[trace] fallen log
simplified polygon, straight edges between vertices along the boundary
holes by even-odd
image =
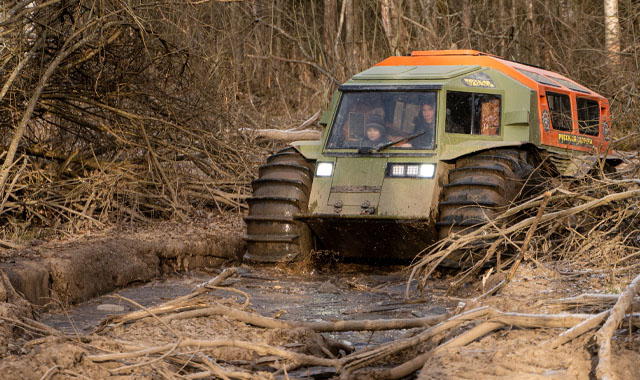
[[[546,302],[550,303],[564,305],[575,308],[576,307],[608,306],[609,307],[617,302],[620,298],[620,294],[588,294],[583,294],[573,297],[550,300]],[[635,297],[632,303],[632,307],[635,309],[640,309],[640,297]]]
[[[582,335],[588,331],[595,328],[600,325],[605,318],[609,315],[609,310],[603,312],[593,316],[585,320],[581,323],[560,334],[560,335],[552,340],[543,343],[541,347],[548,348],[555,348],[572,340]]]
[[[443,321],[447,319],[450,315],[446,314],[435,315],[421,318],[399,319],[363,320],[341,321],[330,322],[326,321],[318,322],[288,321],[265,317],[259,314],[247,312],[220,305],[216,305],[202,309],[192,310],[165,316],[161,319],[167,323],[173,320],[186,319],[219,315],[227,316],[236,320],[259,327],[268,328],[290,329],[297,328],[308,328],[316,332],[370,331],[376,331],[400,329],[406,329],[431,326]]]
[[[449,319],[427,329],[421,333],[413,337],[394,341],[363,352],[357,352],[341,359],[344,371],[340,378],[348,379],[353,371],[364,367],[380,359],[405,349],[425,342],[437,335],[468,321],[472,321],[485,316],[491,311],[488,307],[480,307],[457,315]]]
[[[258,137],[268,138],[268,139],[284,141],[305,140],[319,140],[321,137],[321,131],[308,129],[306,130],[289,130],[267,129],[261,129],[241,128],[239,131],[246,134],[251,134]]]
[[[618,378],[613,371],[611,364],[611,338],[624,317],[626,312],[632,304],[633,298],[640,290],[640,275],[638,275],[626,288],[616,303],[610,311],[610,313],[604,325],[600,328],[596,334],[597,341],[600,347],[598,354],[598,364],[596,368],[596,375],[599,380],[614,380]]]
[[[513,326],[523,328],[565,328],[572,327],[592,317],[587,314],[563,314],[555,315],[537,314],[505,313],[498,310],[486,307],[481,307],[458,315],[426,330],[415,337],[402,341],[397,341],[387,345],[380,346],[368,352],[352,354],[342,359],[348,362],[344,366],[346,372],[341,378],[347,379],[351,372],[381,358],[425,341],[429,338],[458,326],[464,322],[480,321],[478,325],[463,333],[404,363],[393,368],[375,371],[377,379],[401,379],[420,369],[431,356],[438,352],[451,348],[464,346],[476,340],[497,329],[507,326]]]
[[[223,347],[233,347],[246,349],[257,353],[261,355],[276,355],[285,359],[304,364],[339,368],[339,362],[334,359],[321,358],[309,355],[296,353],[276,347],[264,344],[230,339],[210,340],[202,340],[186,338],[181,338],[175,343],[169,343],[164,345],[151,347],[136,351],[131,352],[95,355],[90,355],[86,358],[96,363],[128,359],[157,354],[185,347],[197,347],[200,349]]]

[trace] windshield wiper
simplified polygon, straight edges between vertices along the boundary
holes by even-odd
[[[386,143],[381,145],[374,149],[375,152],[379,152],[389,147],[401,142],[407,142],[410,140],[420,136],[426,133],[426,130],[406,137],[401,138],[397,140]]]

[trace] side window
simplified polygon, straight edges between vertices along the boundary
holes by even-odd
[[[500,134],[500,100],[498,96],[483,95],[480,97],[480,119],[479,117],[480,125],[480,135],[489,135],[496,136]]]
[[[448,91],[447,96],[446,122],[445,131],[449,133],[455,133],[481,135],[496,136],[500,135],[500,117],[501,97],[497,95],[473,93],[464,92]]]
[[[567,95],[550,92],[546,92],[546,95],[551,117],[551,122],[553,129],[564,131],[572,131],[572,123],[570,97]]]
[[[577,111],[579,131],[580,133],[598,137],[599,131],[599,119],[600,115],[598,102],[588,99],[577,97]]]
[[[446,122],[445,131],[449,133],[458,133],[471,134],[471,127],[473,116],[473,94],[464,92],[447,92],[446,101]]]

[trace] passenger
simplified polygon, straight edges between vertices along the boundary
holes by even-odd
[[[424,134],[414,139],[413,142],[416,147],[431,147],[434,139],[435,123],[435,107],[433,103],[427,102],[421,106],[419,115],[414,118],[414,133],[419,133],[424,131]]]
[[[375,145],[387,142],[386,129],[384,125],[384,121],[382,117],[378,115],[372,115],[367,122],[365,129],[365,133],[366,141],[371,145]]]
[[[421,111],[416,120],[416,126],[419,125],[424,128],[428,127],[432,129],[434,128],[435,120],[435,106],[431,103],[426,103],[421,106]]]

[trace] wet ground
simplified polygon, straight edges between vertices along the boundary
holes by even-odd
[[[438,284],[434,283],[430,293],[434,297],[429,303],[404,303],[406,279],[404,274],[395,268],[383,269],[365,266],[350,266],[344,265],[329,273],[314,273],[307,275],[292,274],[273,269],[243,267],[238,269],[239,276],[226,280],[224,285],[250,294],[250,307],[263,316],[276,317],[284,320],[315,321],[411,318],[443,313],[455,307],[452,303],[437,302]],[[156,280],[146,284],[125,289],[99,297],[62,311],[42,316],[41,321],[67,333],[89,333],[108,315],[123,314],[140,308],[118,296],[125,297],[146,307],[156,305],[191,292],[194,287],[214,277],[217,273],[190,272]],[[332,338],[346,340],[358,348],[371,344],[389,341],[405,333],[404,331],[384,331],[380,332],[350,332],[329,334]],[[244,297],[231,291],[217,290],[212,293],[221,298],[235,298],[239,304],[244,302]]]
[[[400,267],[391,268],[339,265],[331,272],[306,274],[275,269],[239,267],[238,276],[225,280],[225,290],[214,290],[202,297],[201,301],[239,309],[245,298],[230,288],[246,292],[250,298],[249,309],[267,317],[301,321],[409,318],[443,313],[456,307],[460,298],[444,297],[449,279],[447,272],[439,272],[428,283],[426,303],[413,303],[404,301],[406,278]],[[0,363],[3,379],[41,378],[51,367],[62,366],[90,378],[109,378],[119,366],[129,366],[128,379],[159,378],[170,362],[160,362],[156,359],[142,358],[100,363],[81,358],[106,353],[126,353],[139,347],[160,347],[184,339],[198,339],[210,342],[230,339],[311,353],[318,335],[304,333],[303,329],[258,328],[225,316],[213,315],[209,317],[176,319],[170,322],[170,329],[150,319],[119,326],[96,335],[83,334],[84,346],[72,341],[50,337],[40,340],[36,347],[28,346],[22,354],[10,356]],[[521,328],[506,326],[464,346],[436,351],[424,363],[421,369],[406,378],[423,380],[440,379],[587,379],[595,376],[593,344],[589,333],[554,349],[547,348],[542,344],[555,338],[566,329]],[[139,309],[122,296],[146,306],[158,304],[191,292],[194,288],[216,276],[219,272],[214,273],[194,272],[174,275],[97,298],[55,314],[43,315],[40,320],[66,332],[90,333],[108,314],[123,313]],[[533,265],[522,265],[513,280],[497,295],[484,300],[482,305],[506,312],[560,314],[567,311],[551,301],[593,290],[587,282],[577,287],[563,276],[550,276],[547,269]],[[237,347],[185,349],[172,356],[178,361],[204,352],[226,368],[240,368],[256,376],[260,373],[271,373],[278,379],[336,378],[336,368],[329,366],[301,367],[283,375],[277,356],[252,354]],[[637,364],[640,360],[637,335],[622,331],[614,340],[614,366],[619,379],[639,380]],[[417,330],[325,333],[319,335],[343,341],[362,353],[363,349],[415,334]],[[395,368],[447,339],[462,336],[481,319],[450,331],[435,340],[379,359],[364,371]],[[470,287],[464,291],[479,293]]]

